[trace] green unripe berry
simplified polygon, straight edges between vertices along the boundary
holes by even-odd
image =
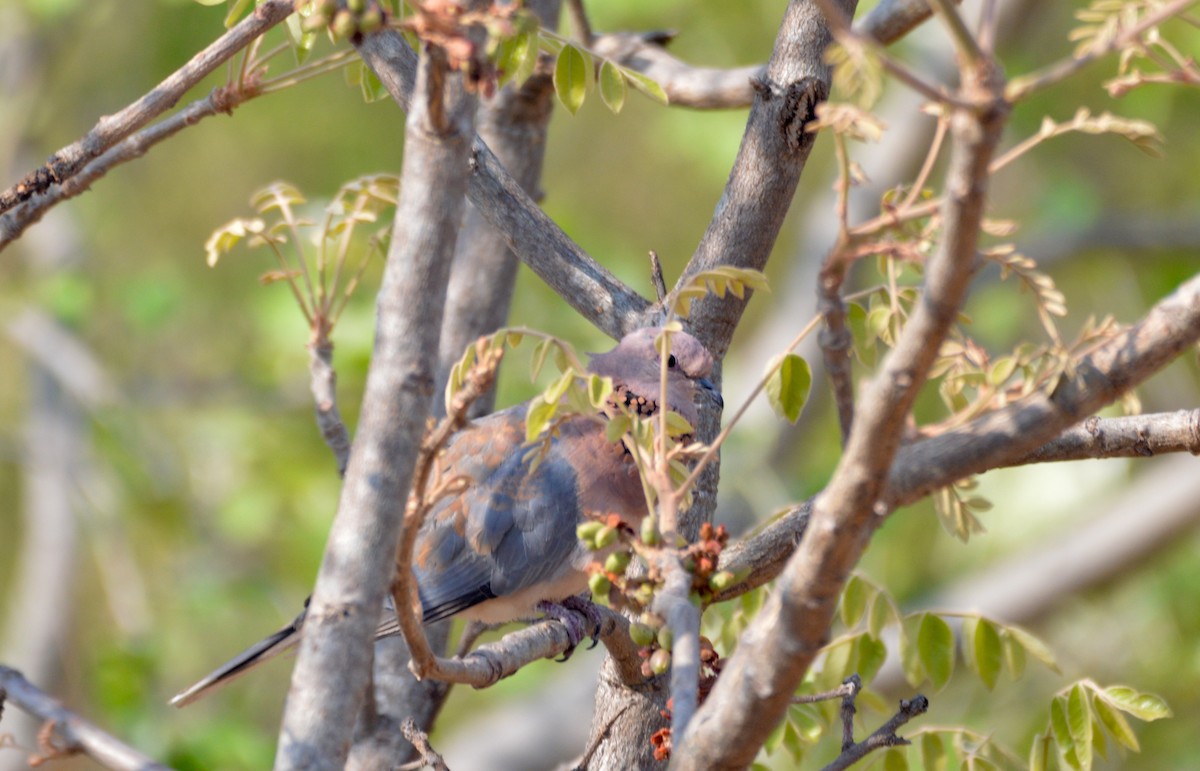
[[[597,533],[604,527],[603,523],[596,521],[587,521],[577,526],[576,533],[579,540],[584,542],[590,548],[595,549],[594,543]]]
[[[630,624],[630,636],[634,643],[642,647],[647,647],[651,645],[656,638],[655,631],[650,627],[641,623],[635,622]]]
[[[651,655],[649,662],[651,670],[654,674],[659,675],[665,674],[669,671],[671,662],[671,656],[669,652],[660,648]]]
[[[653,518],[647,517],[641,522],[640,535],[642,542],[648,546],[657,546],[661,541],[661,535]]]
[[[673,633],[669,626],[664,625],[658,630],[657,639],[659,646],[666,651],[670,651],[673,646]]]
[[[729,571],[720,571],[711,576],[709,580],[709,587],[716,592],[721,592],[733,586],[736,582],[734,574]]]
[[[354,15],[361,15],[366,8],[366,0],[347,0],[347,7]]]
[[[605,548],[617,542],[618,532],[614,527],[604,526],[596,533],[594,540],[596,550]]]
[[[620,575],[624,574],[630,563],[632,554],[626,551],[614,552],[608,556],[604,564],[604,570],[615,575]]]
[[[334,16],[329,28],[331,33],[335,39],[340,39],[350,37],[355,31],[357,26],[353,15],[345,9],[340,9]]]
[[[611,587],[611,581],[602,573],[595,573],[590,576],[588,583],[589,588],[594,595],[606,597]]]
[[[366,34],[372,33],[382,28],[383,24],[383,16],[378,6],[372,5],[361,15],[359,28],[361,33]]]

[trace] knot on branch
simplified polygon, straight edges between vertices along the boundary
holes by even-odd
[[[21,179],[18,183],[0,197],[0,213],[3,213],[34,196],[46,192],[52,185],[61,181],[59,176],[57,156],[50,159],[45,165],[34,170]]]
[[[816,118],[816,108],[828,98],[829,90],[828,84],[817,78],[805,76],[784,86],[773,82],[765,73],[751,80],[751,85],[764,103],[776,100],[781,102],[777,109],[778,127],[789,150],[795,153],[808,152],[816,136],[807,131],[808,124]]]

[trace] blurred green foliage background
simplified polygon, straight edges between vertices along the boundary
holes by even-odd
[[[250,215],[249,195],[274,180],[287,180],[317,203],[355,175],[399,171],[404,117],[390,100],[368,105],[335,74],[202,122],[99,181],[91,192],[65,204],[0,257],[0,317],[7,321],[32,306],[52,314],[91,349],[120,396],[85,415],[87,477],[73,492],[80,535],[72,595],[60,599],[68,631],[53,652],[62,678],[45,685],[74,707],[148,753],[180,768],[262,768],[270,764],[289,668],[278,664],[181,713],[164,706],[174,691],[293,616],[311,586],[340,488],[331,457],[314,428],[306,371],[306,328],[285,288],[256,281],[271,265],[265,252],[241,250],[210,270],[202,249],[209,232],[232,217]],[[1075,135],[1049,143],[995,179],[993,213],[1023,221],[1017,244],[1055,257],[1046,268],[1069,298],[1068,335],[1091,313],[1131,321],[1200,266],[1195,222],[1200,220],[1200,101],[1195,90],[1156,86],[1114,101],[1099,86],[1116,67],[1111,59],[1021,105],[1012,118],[1006,147],[1035,131],[1045,114],[1064,121],[1081,105],[1156,121],[1163,136],[1165,159],[1149,158],[1118,138]],[[1026,752],[1031,734],[1044,728],[1049,694],[1082,675],[1158,692],[1172,704],[1177,718],[1138,728],[1144,755],[1107,767],[1190,768],[1200,766],[1193,730],[1200,713],[1200,616],[1195,610],[1200,574],[1195,530],[1104,585],[1068,598],[1036,628],[1060,654],[1064,676],[1034,671],[989,693],[967,676],[934,697],[929,723],[964,723]],[[592,98],[575,118],[558,109],[552,123],[544,186],[547,212],[588,251],[648,296],[647,249],[658,250],[670,281],[683,267],[713,211],[740,139],[746,113],[665,109],[637,96],[616,116]],[[0,0],[0,40],[20,47],[26,62],[0,110],[0,167],[4,186],[153,86],[222,32],[223,8],[175,0],[131,4],[107,0]],[[895,516],[877,537],[862,569],[907,604],[1048,537],[1063,537],[1158,459],[1138,463],[1103,461],[996,473],[983,478],[983,491],[996,505],[984,518],[990,533],[963,546],[940,530],[927,504]],[[734,435],[723,458],[722,516],[743,528],[822,488],[837,459],[836,425],[820,394],[797,429],[760,414]],[[590,7],[597,30],[675,28],[674,54],[710,66],[745,65],[767,57],[784,0],[607,1]],[[819,141],[769,270],[776,291],[756,298],[726,363],[726,403],[736,408],[766,361],[746,353],[770,322],[792,317],[792,334],[805,324],[814,300],[789,292],[791,276],[812,272],[828,242],[813,241],[808,224],[832,219],[832,143]],[[25,423],[31,398],[26,353],[9,336],[0,339],[0,572],[0,640],[19,639],[22,620],[11,613],[21,550]],[[1066,55],[1073,3],[1024,3],[1001,51],[1011,75]],[[1031,302],[1011,285],[990,281],[969,302],[974,335],[998,352],[1040,332]],[[375,268],[334,335],[343,413],[353,427],[371,345]],[[606,348],[605,340],[523,268],[512,323],[550,329],[588,352]],[[467,724],[473,714],[571,670],[542,663],[488,693],[456,693],[440,730]],[[1140,392],[1146,411],[1192,407],[1200,388],[1195,356],[1189,354]],[[1085,237],[1102,224],[1160,233],[1138,249]],[[498,404],[507,405],[533,393],[518,356],[504,372]],[[917,61],[946,40],[933,29],[898,50]],[[1194,54],[1200,35],[1185,28],[1176,43]],[[908,151],[896,164],[912,175],[922,155]],[[223,80],[222,72],[193,92],[196,99]],[[903,113],[892,128],[930,119]]]

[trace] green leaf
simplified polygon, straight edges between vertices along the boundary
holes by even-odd
[[[843,681],[848,675],[852,673],[855,643],[855,638],[845,638],[825,649],[825,657],[819,680],[825,688],[834,688]]]
[[[1067,711],[1066,698],[1059,696],[1052,701],[1050,710],[1051,726],[1060,759],[1065,766],[1079,771],[1080,767],[1074,748],[1074,744],[1067,717]]]
[[[1093,708],[1102,724],[1110,736],[1120,744],[1135,752],[1141,751],[1135,734],[1125,717],[1108,704],[1104,697],[1093,699]]]
[[[884,755],[882,767],[886,771],[908,771],[908,763],[906,750],[899,748],[889,748]]]
[[[948,682],[953,671],[955,658],[955,642],[953,632],[945,620],[935,614],[926,613],[921,621],[917,639],[917,646],[922,665],[935,689],[940,690]]]
[[[868,617],[868,630],[874,637],[880,637],[885,626],[892,621],[899,621],[899,613],[890,595],[883,591],[877,591],[872,602]]]
[[[1148,722],[1172,716],[1172,712],[1164,700],[1154,694],[1142,693],[1125,686],[1112,686],[1097,694],[1115,708]]]
[[[244,238],[254,236],[262,236],[266,224],[260,219],[252,219],[236,218],[214,231],[205,244],[207,263],[209,267],[215,266],[221,256],[229,251]]]
[[[557,401],[547,402],[540,396],[534,399],[528,409],[526,417],[526,442],[533,442],[544,433],[557,411],[558,407]]]
[[[566,44],[558,56],[553,77],[554,86],[559,99],[573,116],[583,104],[591,75],[591,68],[586,58],[574,45]]]
[[[360,84],[362,96],[365,103],[373,103],[388,97],[388,94],[382,83],[372,69],[368,67],[364,67]]]
[[[899,645],[901,662],[907,682],[915,688],[921,685],[927,677],[921,659],[916,641],[924,614],[916,614],[903,619]]]
[[[251,0],[229,0],[229,8],[223,23],[227,29],[233,27],[241,18],[245,13],[246,9],[251,6]]]
[[[785,355],[780,365],[771,375],[766,386],[769,401],[776,414],[794,424],[797,420],[807,400],[812,379],[810,368],[805,359],[796,354],[789,353]]]
[[[537,380],[539,377],[550,350],[550,341],[547,339],[542,339],[536,344],[531,357],[531,380]]]
[[[613,443],[619,442],[624,435],[629,429],[632,423],[631,418],[625,415],[616,415],[607,422],[606,429],[606,438],[608,442]]]
[[[1030,751],[1029,767],[1029,771],[1049,771],[1049,763],[1051,755],[1050,736],[1046,734],[1042,734],[1035,738]]]
[[[843,623],[849,628],[856,626],[862,617],[867,605],[870,587],[862,578],[856,575],[852,575],[847,582],[842,594],[839,610]]]
[[[654,80],[643,74],[627,68],[621,68],[621,72],[625,77],[629,84],[637,90],[664,105],[669,104],[668,96],[661,86]]]
[[[519,86],[525,82],[532,74],[535,68],[539,53],[539,33],[536,29],[519,35],[514,48],[513,58],[516,59],[519,55],[519,62],[513,77],[515,83]]]
[[[861,677],[864,682],[870,682],[878,672],[887,657],[887,649],[882,641],[868,634],[862,634],[857,638],[855,646],[855,664],[854,669]]]
[[[676,438],[687,435],[693,435],[695,431],[694,427],[679,413],[672,411],[667,411],[665,416],[667,432],[670,437]]]
[[[1005,668],[1012,680],[1018,680],[1023,673],[1026,661],[1025,649],[1010,633],[1009,629],[1005,627],[1000,630],[1000,637],[1002,645],[1002,652]]]
[[[1092,717],[1087,693],[1082,685],[1077,683],[1072,688],[1068,697],[1066,707],[1066,715],[1068,726],[1075,748],[1076,755],[1082,768],[1086,771],[1092,767],[1093,759],[1092,752],[1093,748]]]
[[[589,402],[593,407],[598,409],[604,407],[608,401],[613,391],[613,383],[611,378],[603,377],[593,373],[588,376],[587,385]]]
[[[602,100],[612,112],[619,113],[625,103],[627,92],[626,82],[622,74],[616,65],[609,60],[605,60],[601,66],[599,76],[599,89]]]
[[[919,744],[919,749],[922,768],[926,771],[946,771],[948,764],[948,759],[943,741],[938,734],[931,732],[921,733]]]
[[[1053,653],[1045,643],[1024,629],[1011,625],[1006,627],[1006,630],[1021,647],[1028,653],[1055,672],[1060,672]]]
[[[988,690],[993,689],[1002,665],[1002,648],[999,635],[994,624],[986,619],[979,619],[974,627],[970,645],[973,652],[972,657],[978,674]]]

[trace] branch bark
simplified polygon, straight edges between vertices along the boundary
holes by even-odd
[[[0,214],[5,213],[18,204],[68,181],[88,163],[174,105],[190,88],[255,39],[290,15],[293,10],[292,0],[267,0],[253,12],[141,98],[113,115],[102,117],[93,129],[80,139],[56,152],[43,166],[26,175],[20,182],[0,193]],[[8,241],[0,241],[1,248]]]
[[[744,108],[753,103],[755,91],[751,83],[764,73],[765,65],[723,68],[693,66],[671,55],[664,47],[673,37],[671,32],[654,31],[642,33],[619,32],[599,35],[590,46],[595,53],[648,76],[663,88],[671,106],[704,110]],[[873,9],[857,28],[858,32],[884,45],[890,45],[931,17],[931,11],[926,0],[884,0]]]
[[[0,707],[2,709],[6,695],[7,701],[52,726],[52,732],[47,736],[57,736],[62,745],[43,748],[61,753],[84,753],[105,767],[122,771],[149,771],[168,768],[105,732],[92,723],[75,714],[32,684],[17,670],[0,665]]]
[[[570,239],[521,188],[482,139],[475,137],[472,144],[472,171],[467,192],[468,198],[514,253],[584,317],[616,340],[643,325],[650,303],[623,283]],[[413,53],[398,31],[385,30],[367,37],[357,46],[361,55],[402,109],[407,109],[412,87]]]
[[[844,455],[828,487],[815,500],[807,535],[783,572],[781,586],[752,623],[681,744],[681,750],[675,762],[678,768],[736,768],[748,765],[789,704],[792,692],[823,645],[842,584],[865,548],[872,532],[890,509],[883,501],[885,477],[900,443],[904,421],[942,341],[965,297],[975,258],[988,178],[988,165],[999,140],[1009,106],[999,98],[1003,84],[991,68],[963,67],[964,96],[979,105],[975,113],[958,112],[951,121],[954,146],[946,179],[950,194],[943,212],[945,228],[941,242],[926,267],[926,283],[910,321],[876,377],[864,389]]]
[[[426,46],[406,127],[405,151],[393,239],[378,299],[375,349],[368,374],[361,423],[354,444],[339,506],[310,606],[281,732],[276,769],[340,769],[345,764],[352,732],[369,678],[371,644],[390,577],[411,475],[432,398],[436,353],[449,269],[463,210],[475,100],[462,92],[459,80],[448,82],[444,53]]]

